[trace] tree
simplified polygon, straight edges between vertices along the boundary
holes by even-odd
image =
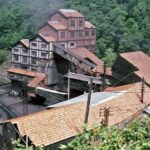
[[[8,55],[8,51],[0,50],[0,64],[4,62],[5,61],[6,61]]]
[[[51,13],[63,5],[63,0],[56,0],[58,1],[52,0],[26,0],[0,0],[0,49],[4,48],[3,49],[11,47],[12,45],[18,41],[23,38],[30,38],[36,34],[38,28],[44,24],[47,20]]]

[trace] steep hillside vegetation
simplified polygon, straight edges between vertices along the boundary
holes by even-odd
[[[9,46],[13,44],[17,41],[22,38],[27,38],[33,36],[36,32],[37,28],[45,23],[49,15],[56,10],[63,7],[64,1],[62,0],[0,0],[0,49],[4,48],[8,48]]]

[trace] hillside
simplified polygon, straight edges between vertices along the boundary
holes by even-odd
[[[45,23],[48,17],[52,13],[56,10],[63,7],[64,1],[62,0],[31,0],[33,1],[29,0],[0,0],[0,49],[9,47],[13,44],[20,39],[24,38],[28,38],[33,37],[39,27]]]
[[[39,27],[45,23],[49,15],[59,8],[69,8],[79,10],[86,18],[88,20],[95,24],[97,29],[97,55],[101,58],[110,66],[111,66],[119,52],[123,52],[141,50],[150,55],[150,41],[149,43],[150,35],[150,18],[149,14],[150,8],[150,1],[148,0],[112,0],[113,1],[107,0],[43,0],[25,0],[27,1],[19,0],[0,0],[0,49],[9,47],[17,41],[22,38],[28,38],[33,37]]]

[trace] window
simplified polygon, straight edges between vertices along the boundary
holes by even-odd
[[[79,31],[79,37],[82,38],[83,36],[83,32],[81,31]]]
[[[41,52],[41,56],[45,58],[46,58],[47,54],[48,53]]]
[[[89,31],[85,31],[85,36],[88,37],[89,35]]]
[[[28,54],[28,50],[24,49],[23,50],[23,54]]]
[[[92,30],[91,33],[92,36],[95,36],[96,33],[95,30]]]
[[[22,57],[22,61],[23,63],[27,63],[28,61],[27,57]]]
[[[70,37],[73,38],[75,37],[75,31],[71,31],[70,33]]]
[[[73,47],[75,46],[75,43],[71,42],[73,43],[70,43],[70,46]]]
[[[83,20],[79,20],[79,27],[82,27],[83,25]]]
[[[14,52],[17,53],[19,52],[19,49],[18,48],[14,48]]]
[[[75,20],[71,20],[71,27],[75,27]]]
[[[65,38],[65,32],[61,32],[61,38]]]
[[[37,43],[32,43],[32,47],[37,47]]]
[[[19,61],[19,56],[18,55],[14,55],[14,61]]]
[[[40,69],[42,73],[45,73],[45,66],[41,66]]]
[[[41,48],[45,48],[43,49],[47,48],[47,45],[46,44],[41,44]]]
[[[38,55],[37,54],[37,52],[35,51],[31,51],[31,55],[34,56]]]
[[[37,63],[37,59],[36,58],[32,58],[31,60],[31,64],[34,65],[38,64]]]

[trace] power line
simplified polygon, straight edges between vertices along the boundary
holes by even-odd
[[[127,78],[135,72],[132,72],[128,74],[122,79],[112,86],[113,88],[115,86]]]

